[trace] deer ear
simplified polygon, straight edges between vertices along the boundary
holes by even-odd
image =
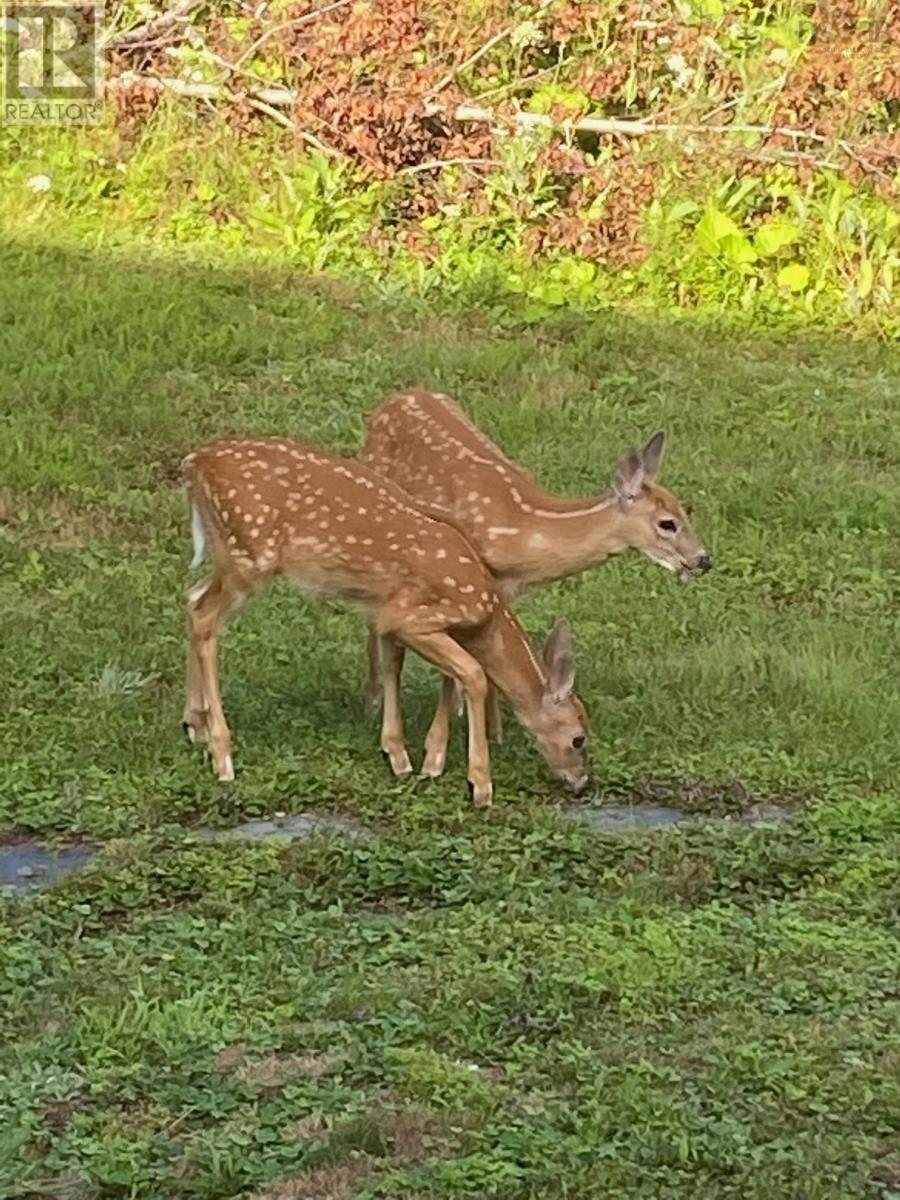
[[[660,430],[651,437],[640,454],[646,480],[652,480],[657,474],[662,460],[665,447],[666,435],[664,431]]]
[[[571,627],[565,619],[560,619],[548,638],[543,651],[543,657],[547,673],[547,681],[545,691],[545,701],[550,704],[558,704],[569,698],[574,689],[575,673],[572,649]]]
[[[613,483],[613,488],[621,508],[628,508],[640,496],[645,478],[645,470],[642,457],[632,448],[622,460],[616,470]]]

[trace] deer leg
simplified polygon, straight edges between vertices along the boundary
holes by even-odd
[[[488,736],[499,744],[503,742],[503,724],[498,691],[492,683],[488,682],[488,690],[486,704],[486,717]]]
[[[364,697],[366,709],[372,713],[377,713],[383,702],[383,692],[381,676],[381,664],[379,654],[379,638],[374,629],[370,626],[368,632],[368,641],[367,645],[368,657],[368,674]]]
[[[190,643],[188,669],[197,671],[201,683],[203,709],[214,771],[220,780],[229,781],[234,779],[231,735],[222,706],[219,685],[217,655],[219,631],[228,615],[242,603],[244,596],[227,585],[222,576],[215,576],[201,593],[198,588],[189,599],[188,618]],[[191,656],[196,658],[195,666],[191,667]]]
[[[492,800],[492,787],[485,715],[485,701],[487,689],[487,679],[479,663],[446,633],[409,633],[398,629],[395,635],[409,647],[459,683],[465,697],[468,719],[468,777],[474,803],[478,807],[489,807]]]
[[[421,776],[429,778],[438,778],[443,772],[445,767],[455,694],[459,685],[451,676],[443,675],[441,696],[436,711],[425,740],[425,756],[422,767]]]
[[[208,741],[208,711],[203,688],[201,666],[192,634],[190,614],[187,621],[188,635],[186,685],[186,695],[182,726],[190,742],[201,743]],[[189,605],[192,606],[200,600],[207,589],[208,584],[200,584],[189,592]]]
[[[383,695],[381,746],[383,753],[389,761],[393,772],[397,777],[411,773],[412,767],[405,744],[401,703],[401,675],[405,652],[404,647],[389,637],[381,637],[379,649]]]

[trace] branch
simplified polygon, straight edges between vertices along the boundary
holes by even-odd
[[[852,158],[866,170],[876,174],[889,181],[892,181],[892,176],[870,161],[857,152],[847,141],[841,140],[837,144],[848,156]]]
[[[431,99],[442,91],[460,74],[478,61],[496,45],[514,33],[521,23],[521,21],[499,32],[489,39],[477,50],[443,77],[427,96],[427,101]],[[550,7],[554,0],[543,0],[534,14],[527,20],[533,20]]]
[[[657,122],[650,120],[587,117],[572,121],[560,121],[547,114],[518,111],[508,117],[480,107],[462,104],[449,112],[441,105],[427,105],[425,115],[445,115],[461,123],[489,122],[497,124],[510,123],[520,128],[543,128],[563,132],[586,132],[632,136],[644,136],[662,132],[675,133],[722,134],[749,133],[767,136],[777,135],[825,144],[826,137],[813,131],[765,124],[744,124],[712,125]],[[228,90],[213,84],[192,83],[176,78],[154,77],[129,74],[120,77],[123,82],[129,79],[154,84],[182,95],[214,98],[227,96]],[[276,107],[291,107],[298,101],[297,92],[281,87],[252,89],[252,96]]]
[[[253,96],[247,96],[247,103],[252,107],[268,116],[289,130],[297,137],[327,157],[341,157],[340,152],[328,146],[313,134],[301,128],[277,109],[264,101]]]
[[[106,86],[114,88],[134,82],[153,87],[160,91],[169,91],[181,97],[204,100],[210,102],[223,99],[238,102],[242,99],[257,111],[265,114],[324,155],[334,157],[341,157],[340,152],[328,146],[313,134],[299,127],[277,107],[293,101],[287,101],[284,89],[261,88],[253,90],[242,96],[216,84],[184,81],[176,78],[162,78],[126,73],[117,79],[108,81]]]
[[[111,35],[105,40],[104,48],[117,49],[136,46],[155,41],[180,23],[185,21],[192,11],[200,6],[203,0],[180,0],[171,9],[144,23],[116,35]]]
[[[267,30],[242,53],[233,65],[235,69],[239,68],[247,59],[253,56],[260,46],[264,44],[269,38],[286,29],[299,27],[316,20],[327,13],[348,6],[354,0],[335,0],[333,2],[297,18],[283,22]]]
[[[498,160],[487,158],[458,157],[454,158],[429,160],[401,168],[396,174],[405,175],[440,169],[451,166],[500,166],[501,164]]]
[[[228,99],[235,100],[241,98],[229,89],[218,84],[189,81],[173,77],[161,77],[145,75],[134,72],[125,72],[117,78],[106,81],[106,87],[111,89],[122,88],[134,83],[152,87],[160,91],[169,91],[179,96],[212,100]],[[295,94],[284,88],[271,88],[262,87],[249,90],[248,98],[279,108],[293,106],[297,98]]]
[[[651,120],[584,117],[573,121],[560,121],[547,114],[518,111],[507,118],[495,114],[492,110],[471,105],[459,105],[451,115],[456,120],[463,123],[471,122],[500,123],[507,120],[520,128],[543,128],[568,132],[585,132],[631,136],[641,136],[660,132],[679,133],[752,133],[770,136],[776,134],[825,144],[826,137],[812,131],[760,124],[735,124],[711,126],[707,125],[658,122]],[[432,106],[430,112],[436,115],[443,111],[439,106]]]
[[[735,134],[750,133],[764,136],[781,135],[795,140],[825,144],[828,139],[814,131],[762,124],[703,125],[608,118],[583,118],[573,121],[557,121],[549,115],[519,111],[507,117],[477,106],[461,105],[449,112],[441,105],[429,105],[426,110],[427,115],[444,114],[462,123],[475,122],[511,123],[518,129],[544,128],[561,132],[590,132],[604,135],[644,136],[659,133]],[[241,96],[218,84],[191,82],[176,78],[163,78],[128,72],[106,83],[109,88],[127,86],[129,82],[139,82],[189,98],[198,98],[210,101],[244,99],[255,108],[269,116],[326,155],[341,156],[339,152],[322,143],[314,134],[299,128],[278,110],[295,105],[298,97],[294,91],[281,87],[251,88]],[[462,159],[432,160],[404,168],[399,174],[411,174],[452,165],[497,165],[493,159]],[[884,175],[882,170],[864,158],[846,141],[838,140],[836,146],[871,172]],[[839,170],[839,165],[828,160],[809,159],[814,165]],[[803,157],[800,152],[782,151],[784,161]],[[352,0],[339,0],[340,5]]]

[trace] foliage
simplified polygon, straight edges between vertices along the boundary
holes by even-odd
[[[148,232],[160,240],[264,255],[305,270],[400,277],[425,292],[475,297],[533,320],[567,304],[599,312],[612,303],[722,311],[772,325],[809,319],[859,327],[858,317],[895,336],[898,327],[894,280],[900,257],[898,194],[900,78],[892,49],[900,35],[897,6],[876,0],[832,0],[813,6],[721,0],[662,6],[623,0],[618,3],[434,4],[427,0],[355,0],[317,15],[305,1],[262,8],[235,3],[204,7],[163,37],[120,46],[111,63],[115,102],[109,127],[84,133],[3,129],[0,211],[14,229],[50,222],[125,240]],[[665,128],[638,138],[530,129],[513,135],[508,121],[519,109],[568,121],[583,116],[650,120]],[[224,89],[219,115],[188,100],[168,100],[150,83],[158,77],[208,81]],[[291,133],[253,105],[260,86],[292,88]],[[459,122],[452,115],[460,102],[486,105],[497,113],[497,125]],[[113,29],[121,31],[146,15],[124,4],[110,10]],[[30,179],[48,177],[49,191],[28,191]]]

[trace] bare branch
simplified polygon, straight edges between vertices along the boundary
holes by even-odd
[[[428,95],[427,99],[430,100],[446,88],[455,78],[477,62],[496,45],[514,33],[522,22],[517,22],[494,35],[477,50],[443,77]],[[544,0],[530,19],[532,20],[547,10],[555,0]]]
[[[175,26],[186,21],[195,8],[199,7],[203,0],[180,0],[171,9],[144,23],[118,34],[111,35],[105,43],[105,48],[119,49],[127,47],[134,47],[157,41],[162,36],[169,33]]]
[[[296,28],[312,22],[328,13],[348,6],[354,0],[335,0],[333,2],[297,18],[283,22],[268,29],[241,54],[233,65],[235,69],[239,68],[247,59],[252,57],[262,44],[278,33],[290,28]]]
[[[776,134],[792,138],[825,143],[827,138],[813,131],[760,124],[743,124],[711,125],[658,122],[651,120],[583,117],[572,121],[560,121],[548,114],[519,111],[507,118],[496,114],[492,110],[471,105],[459,105],[451,115],[459,122],[480,122],[501,124],[507,121],[521,128],[543,128],[568,132],[585,132],[631,136],[642,136],[655,133],[749,133],[771,136]],[[436,114],[442,111],[438,105],[430,110]]]
[[[398,175],[405,175],[440,169],[450,166],[497,166],[501,165],[498,160],[487,158],[459,157],[455,158],[430,160],[404,167],[397,172]]]
[[[339,152],[328,146],[312,133],[301,128],[276,108],[257,98],[250,96],[246,99],[250,106],[271,118],[288,129],[297,137],[327,157],[341,157]]]

